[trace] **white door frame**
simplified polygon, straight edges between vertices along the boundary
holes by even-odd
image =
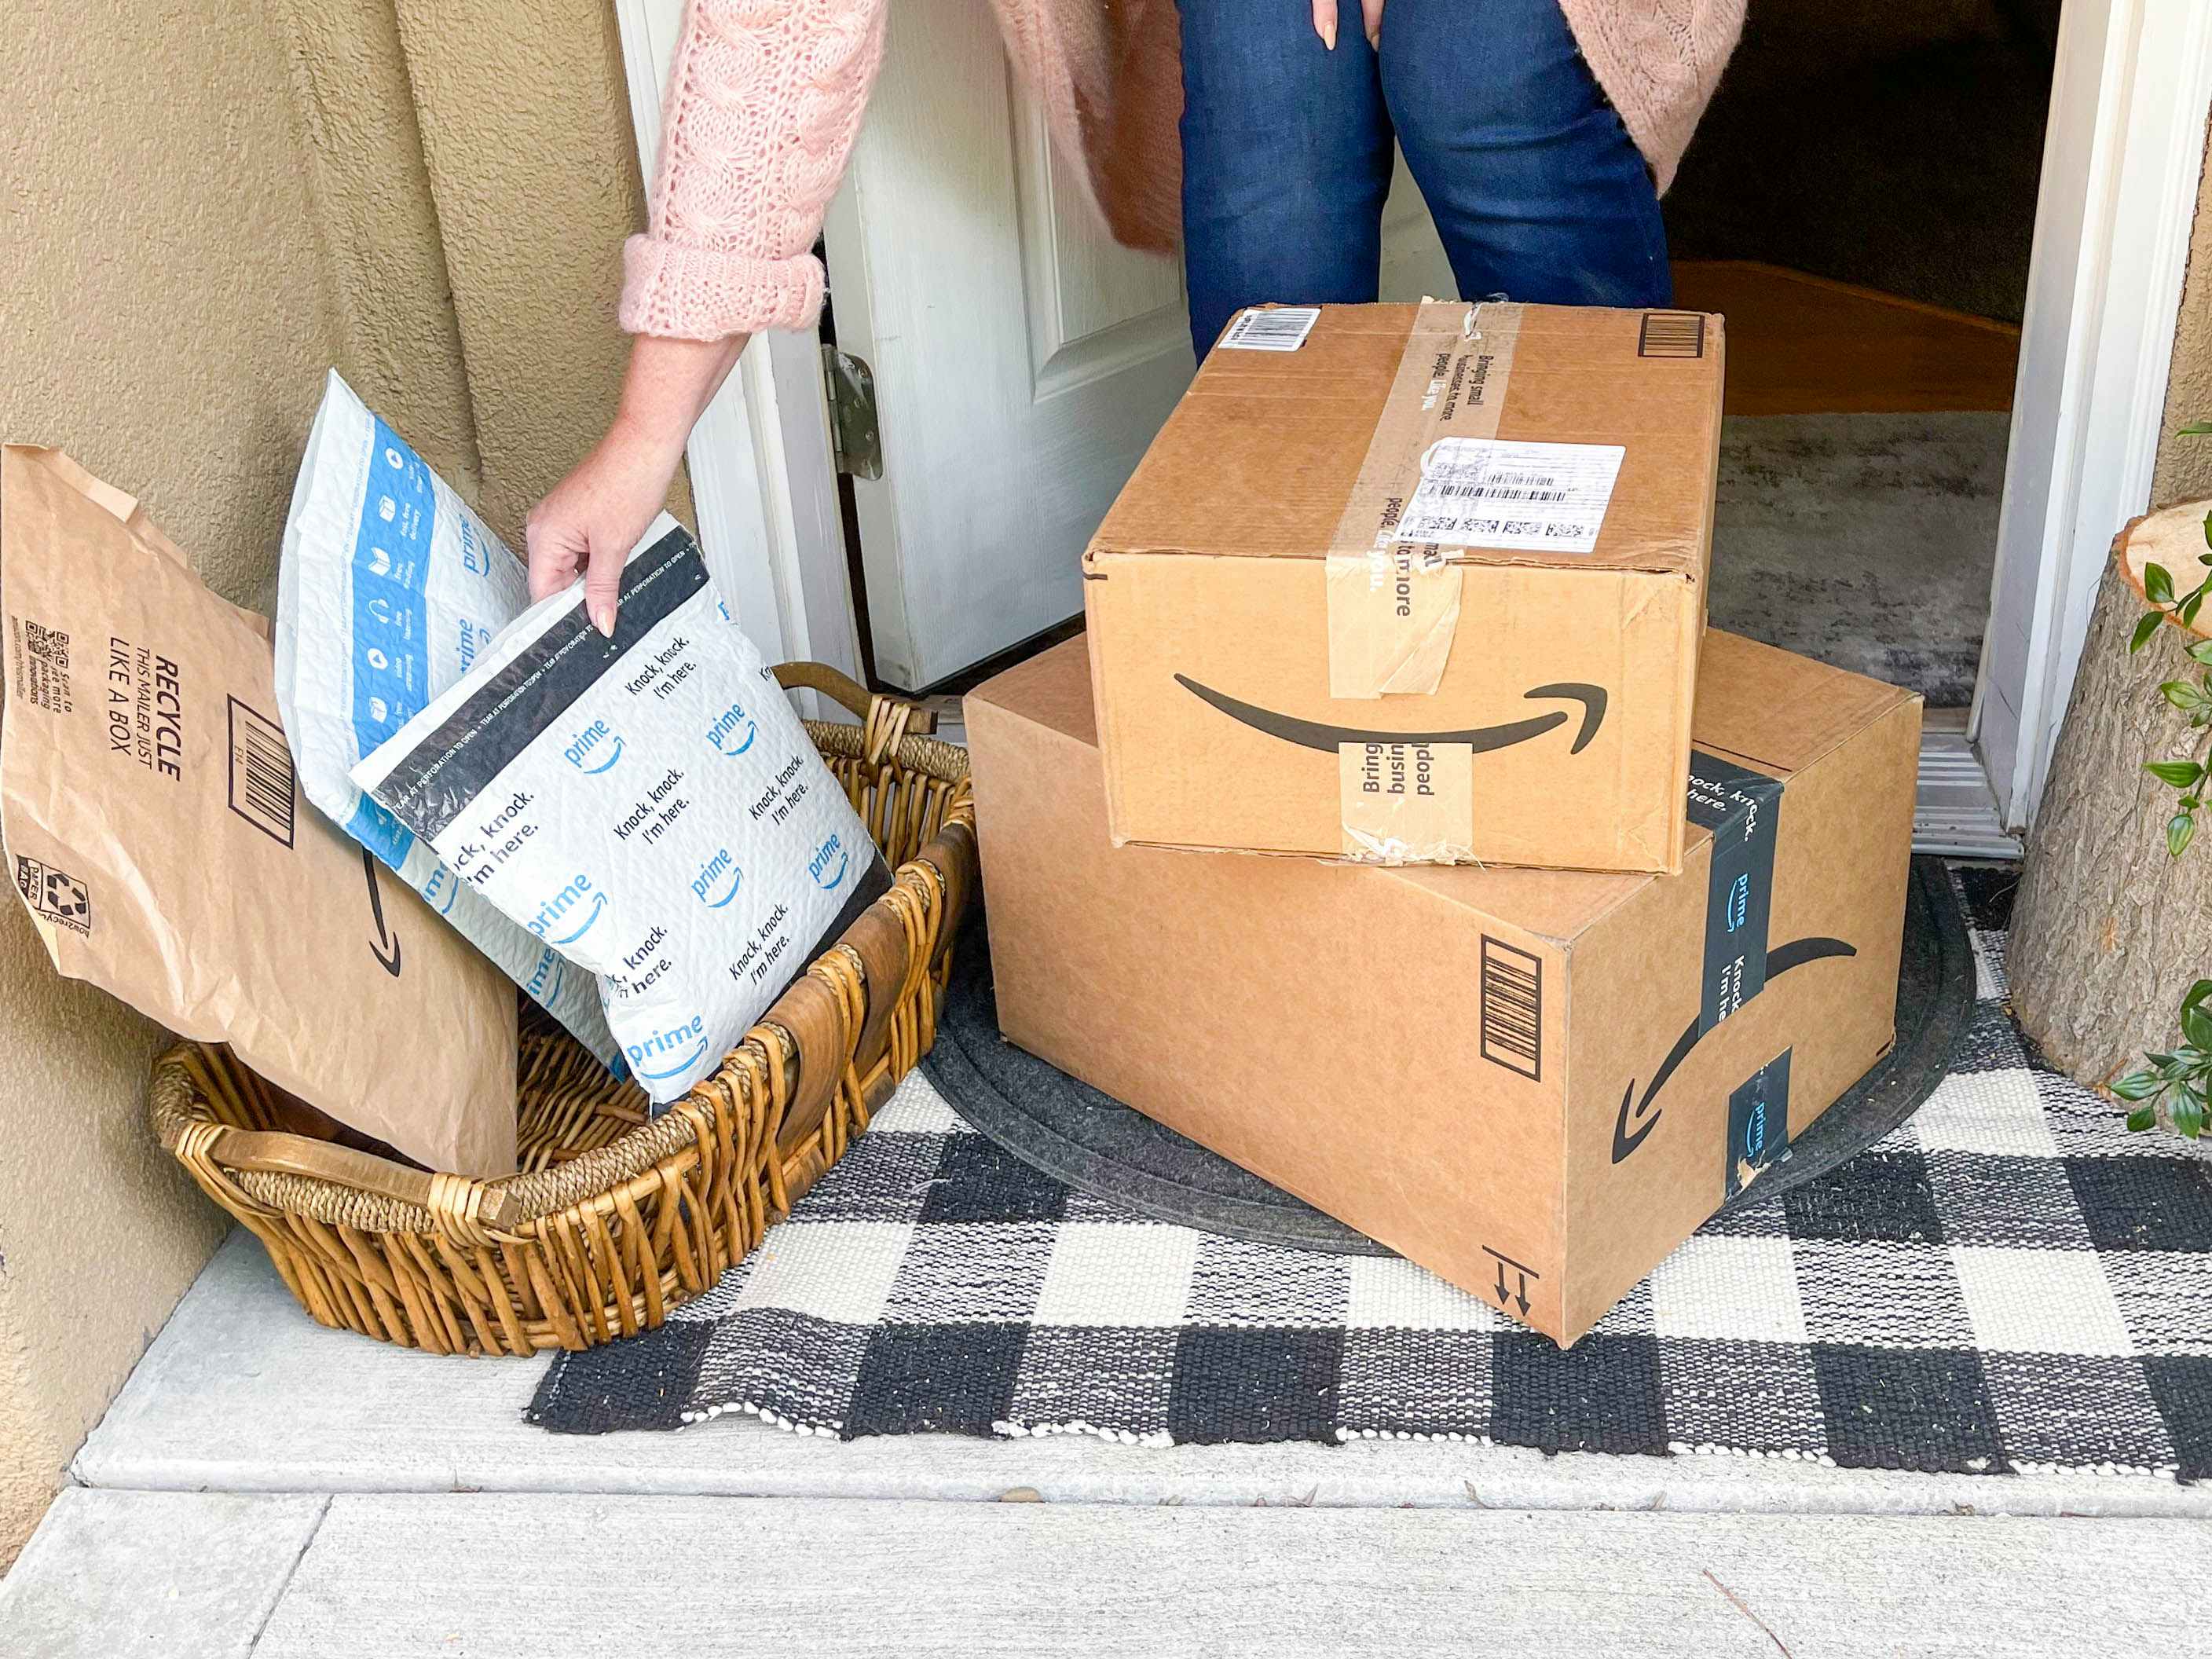
[[[860,678],[861,666],[818,343],[812,335],[776,331],[757,337],[694,429],[685,453],[703,556],[714,582],[768,661],[817,660]],[[634,125],[644,176],[653,177],[659,143],[663,86],[680,28],[684,0],[614,0]]]
[[[2009,827],[2024,828],[2040,795],[2112,535],[2148,503],[2212,98],[2212,4],[2204,0],[2065,0],[2045,145],[1991,605],[1971,728]],[[704,551],[765,653],[817,658],[857,672],[857,631],[816,339],[781,332],[758,338],[694,434],[688,454]],[[684,0],[615,0],[641,155],[649,178],[659,141],[660,88],[681,20]]]
[[[2203,0],[2065,0],[2045,154],[1991,602],[1972,727],[2008,829],[2025,828],[2040,796],[2112,539],[2128,519],[2148,507],[2212,99],[2212,7]]]

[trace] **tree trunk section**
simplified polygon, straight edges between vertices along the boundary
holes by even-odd
[[[2102,583],[2045,790],[2028,842],[2008,945],[2007,969],[2014,1013],[2051,1062],[2092,1086],[2136,1068],[2144,1052],[2170,1048],[2178,1040],[2178,1004],[2189,985],[2212,970],[2212,817],[2200,811],[2197,842],[2177,859],[2167,852],[2165,830],[2180,793],[2143,772],[2143,763],[2196,754],[2188,720],[2163,700],[2159,684],[2199,674],[2183,651],[2191,635],[2171,623],[2133,656],[2127,648],[2135,623],[2148,607],[2140,586],[2142,565],[2154,556],[2185,594],[2203,576],[2204,502],[2139,520],[2121,534]],[[2212,625],[2212,606],[2199,625]]]

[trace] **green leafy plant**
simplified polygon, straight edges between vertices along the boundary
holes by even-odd
[[[2212,1010],[2205,1006],[2212,998],[2212,979],[2197,981],[2185,997],[2179,1012],[2183,1044],[2171,1052],[2146,1055],[2148,1068],[2124,1076],[2111,1085],[2112,1094],[2134,1105],[2126,1121],[2130,1131],[2151,1129],[2162,1112],[2178,1132],[2192,1139],[2200,1137],[2207,1123],[2208,1097],[2212,1096]]]
[[[2146,1068],[2122,1077],[2111,1085],[2111,1093],[2132,1105],[2126,1123],[2130,1131],[2150,1130],[2163,1116],[2181,1134],[2194,1140],[2204,1133],[2212,1093],[2212,979],[2199,979],[2185,995],[2179,1007],[2180,1044],[2170,1051],[2146,1055]],[[2212,639],[2192,640],[2185,650],[2195,676],[2162,682],[2160,694],[2189,720],[2189,750],[2179,757],[2144,763],[2148,774],[2180,792],[2164,832],[2168,853],[2178,859],[2192,842],[2212,770],[2208,769],[2207,742],[2212,740]],[[2143,586],[2151,607],[2138,621],[2130,640],[2130,653],[2140,652],[2172,617],[2187,629],[2194,624],[2212,586],[2212,513],[2203,523],[2208,550],[2197,556],[2206,573],[2189,592],[2180,592],[2172,573],[2158,563],[2147,564]],[[2212,435],[2212,422],[2197,422],[2179,428],[2181,435]]]
[[[2185,648],[2196,677],[2167,680],[2159,689],[2167,702],[2188,717],[2191,736],[2190,751],[2179,757],[2146,762],[2145,770],[2181,793],[2165,829],[2169,853],[2179,857],[2194,838],[2209,778],[2205,744],[2212,736],[2212,639],[2194,640]],[[2171,572],[2157,562],[2148,564],[2144,574],[2144,590],[2152,607],[2139,618],[2130,640],[2130,653],[2141,652],[2171,617],[2187,629],[2194,624],[2212,586],[2212,514],[2207,514],[2203,526],[2208,550],[2197,556],[2205,571],[2194,588],[2181,593]],[[2212,434],[2212,422],[2181,428],[2184,434]]]

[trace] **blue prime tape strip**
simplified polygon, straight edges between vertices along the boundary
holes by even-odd
[[[1765,982],[1777,831],[1784,786],[1781,781],[1705,753],[1692,751],[1686,806],[1689,817],[1714,834],[1710,870],[1699,1032],[1709,1031],[1759,994]]]
[[[357,752],[366,757],[396,733],[430,696],[425,590],[435,522],[435,495],[431,471],[383,421],[372,417],[371,455],[349,576],[353,717]],[[413,842],[410,831],[382,809],[364,799],[348,830],[395,869]]]
[[[1731,1198],[1760,1171],[1779,1159],[1787,1150],[1790,1137],[1789,1102],[1792,1050],[1785,1049],[1730,1094],[1724,1176],[1725,1194]]]
[[[414,843],[414,836],[389,812],[364,795],[358,798],[355,812],[343,828],[348,836],[368,850],[395,873],[404,873],[404,863]]]

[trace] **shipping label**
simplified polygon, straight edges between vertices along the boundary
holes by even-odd
[[[1396,532],[1403,538],[1448,545],[1583,554],[1593,553],[1626,453],[1622,446],[1511,441],[1489,438],[1445,437],[1431,445],[1421,459],[1421,476]]]

